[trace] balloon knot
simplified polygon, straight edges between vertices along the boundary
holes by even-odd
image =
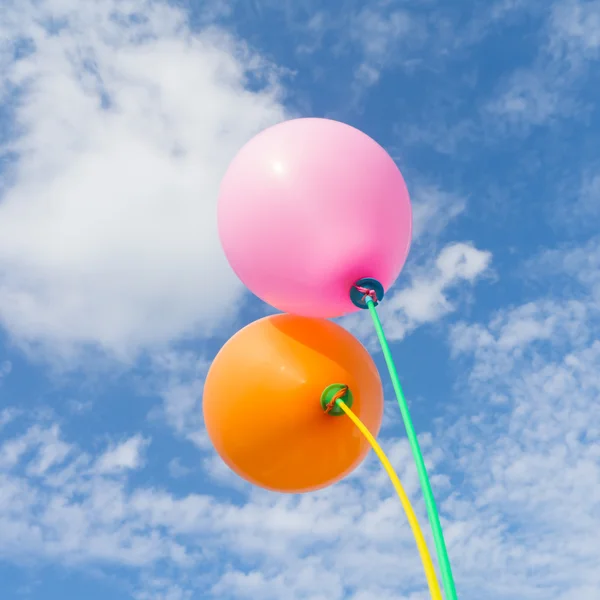
[[[373,289],[371,289],[355,284],[355,288],[363,295],[362,301],[365,302],[367,297],[370,297],[376,305],[378,302],[376,291]]]
[[[361,309],[369,309],[371,304],[376,307],[381,300],[382,300],[385,294],[384,288],[380,282],[373,278],[365,277],[355,282],[351,287],[349,293],[351,302],[357,307]]]
[[[332,409],[336,406],[337,400],[338,400],[346,396],[348,392],[348,386],[344,385],[340,390],[336,392],[330,400],[325,407],[325,413],[330,413]]]

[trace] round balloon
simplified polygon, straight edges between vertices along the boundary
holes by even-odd
[[[204,387],[203,412],[208,434],[217,452],[229,467],[244,479],[260,487],[279,492],[298,493],[317,490],[340,480],[358,466],[368,453],[370,446],[348,417],[326,414],[320,401],[322,393],[333,384],[347,385],[353,398],[352,409],[374,435],[378,435],[383,413],[383,394],[381,381],[374,362],[361,343],[343,328],[330,321],[286,314],[270,316],[252,323],[235,334],[220,350],[210,368]]]
[[[330,119],[304,118],[287,121],[267,129],[248,142],[233,160],[221,184],[218,206],[218,223],[221,242],[230,264],[243,283],[256,295],[281,311],[305,316],[331,318],[359,310],[350,300],[349,291],[357,280],[368,277],[378,280],[386,291],[397,278],[407,258],[411,239],[412,215],[409,197],[403,177],[389,154],[369,136],[351,126]]]

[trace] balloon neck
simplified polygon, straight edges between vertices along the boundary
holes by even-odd
[[[384,296],[384,289],[381,283],[375,279],[366,277],[358,280],[350,289],[350,298],[354,305],[362,309],[368,308],[368,298],[370,298],[374,306],[377,306]]]
[[[348,407],[352,407],[353,401],[353,395],[347,385],[336,383],[330,385],[322,392],[320,400],[323,411],[332,416],[340,416],[344,414],[344,411],[338,406],[337,401],[340,400],[344,402]]]

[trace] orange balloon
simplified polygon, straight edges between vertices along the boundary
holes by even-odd
[[[208,434],[217,452],[228,466],[241,477],[260,487],[279,492],[298,493],[316,490],[337,482],[356,468],[367,455],[370,446],[347,416],[334,416],[325,412],[321,403],[321,397],[325,389],[332,384],[346,384],[352,396],[352,409],[374,435],[378,435],[383,415],[383,389],[377,369],[368,352],[357,339],[339,325],[327,320],[280,314],[255,321],[236,333],[220,350],[210,368],[204,387],[203,412]]]

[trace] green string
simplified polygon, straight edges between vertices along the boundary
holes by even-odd
[[[366,302],[371,315],[389,372],[402,416],[410,445],[415,461],[424,497],[428,515],[433,534],[438,560],[440,567],[445,595],[447,600],[458,600],[449,559],[438,512],[422,454],[417,437],[410,415],[408,407],[386,337],[374,303],[371,297],[367,296]]]

